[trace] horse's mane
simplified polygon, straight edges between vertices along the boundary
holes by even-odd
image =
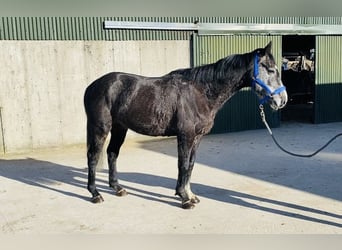
[[[196,67],[175,70],[169,73],[168,75],[176,77],[178,76],[187,81],[201,84],[210,83],[219,83],[223,80],[228,78],[232,78],[240,71],[246,71],[250,64],[252,57],[250,52],[245,54],[237,54],[231,55],[221,59],[214,63],[204,65]]]

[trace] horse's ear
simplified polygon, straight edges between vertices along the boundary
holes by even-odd
[[[265,48],[264,47],[266,54],[270,54],[271,52],[272,45],[272,41],[271,40]]]
[[[271,54],[272,41],[270,41],[265,48],[261,48],[256,50],[257,55],[260,57],[262,57],[266,55],[267,54]]]

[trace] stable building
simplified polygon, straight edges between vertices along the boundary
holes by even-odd
[[[84,90],[89,83],[108,71],[125,71],[152,76],[164,74],[177,68],[197,66],[214,62],[221,58],[231,54],[249,52],[272,41],[273,54],[281,71],[283,81],[289,95],[288,107],[276,112],[266,109],[269,124],[274,127],[280,126],[282,122],[293,121],[312,123],[342,122],[342,17],[1,17],[0,22],[0,55],[1,59],[0,102],[0,153],[11,152],[36,148],[85,143],[85,118],[82,99]],[[218,114],[212,132],[217,133],[255,129],[264,127],[259,116],[258,101],[254,93],[246,88],[229,100]]]
[[[273,41],[273,52],[281,69],[282,79],[289,95],[289,101],[286,108],[278,112],[267,112],[272,126],[279,126],[282,121],[294,121],[318,123],[342,121],[342,36],[342,17],[336,17],[273,17],[257,18],[250,17],[246,18],[190,18],[192,22],[173,23],[165,22],[125,21],[105,21],[105,28],[110,29],[148,30],[152,32],[156,30],[161,31],[190,31],[191,66],[196,66],[213,62],[230,54],[247,52],[259,47],[265,46],[269,41]],[[259,128],[263,127],[258,116],[257,101],[250,90],[246,89],[230,99],[218,115],[212,132],[225,132]]]

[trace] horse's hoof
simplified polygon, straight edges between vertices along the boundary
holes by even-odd
[[[195,206],[194,202],[193,204],[191,200],[189,200],[182,203],[182,208],[185,209],[193,209]]]
[[[116,192],[116,196],[122,197],[127,195],[128,194],[126,190],[122,188],[123,189],[121,189]]]
[[[96,195],[98,196],[95,196],[91,198],[91,202],[97,204],[98,203],[102,203],[104,200],[102,196],[100,195]]]
[[[190,203],[196,204],[200,203],[200,199],[196,196],[195,196],[193,197],[192,197],[190,201],[192,202]]]

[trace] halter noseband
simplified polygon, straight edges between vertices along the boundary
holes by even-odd
[[[259,73],[258,62],[258,55],[255,55],[254,64],[254,69],[253,76],[252,87],[255,91],[256,87],[256,83],[266,91],[266,93],[265,97],[259,100],[260,104],[263,104],[267,102],[273,96],[279,94],[284,91],[286,90],[285,86],[282,86],[277,89],[273,91],[271,90],[269,86],[268,86],[259,78],[258,77]]]

